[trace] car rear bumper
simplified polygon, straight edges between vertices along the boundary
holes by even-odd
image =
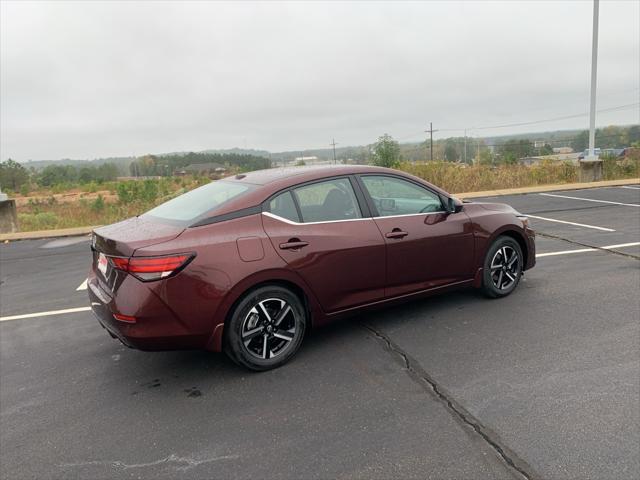
[[[111,336],[118,339],[127,346],[136,349],[153,351],[164,350],[197,349],[205,348],[208,339],[208,335],[195,335],[189,331],[161,301],[143,285],[133,279],[129,280],[118,289],[125,294],[112,295],[103,287],[94,274],[88,280],[88,293],[92,311],[100,324],[109,332]],[[118,320],[115,315],[125,315],[128,321]]]

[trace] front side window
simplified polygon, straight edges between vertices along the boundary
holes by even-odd
[[[142,215],[172,222],[187,224],[213,211],[228,201],[237,197],[250,190],[252,187],[246,184],[218,180],[197,188],[170,200],[150,210]]]
[[[361,177],[363,182],[377,209],[380,216],[389,216],[436,212],[443,210],[441,201],[438,195],[425,188],[408,181],[393,177],[383,176],[367,175]]]
[[[304,222],[334,221],[363,218],[360,210],[351,184],[348,179],[343,178],[320,182],[297,188],[294,191]]]

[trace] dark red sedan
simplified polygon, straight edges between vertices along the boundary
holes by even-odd
[[[523,271],[535,265],[534,235],[526,218],[507,205],[488,203],[464,203],[423,180],[395,170],[362,166],[337,166],[270,169],[243,174],[213,182],[171,200],[139,216],[95,230],[92,240],[93,264],[88,283],[91,306],[101,325],[126,345],[145,350],[200,348],[226,352],[232,359],[250,369],[263,370],[281,365],[295,354],[309,328],[325,324],[355,310],[428,295],[455,287],[474,286],[493,298],[510,294],[517,286]]]

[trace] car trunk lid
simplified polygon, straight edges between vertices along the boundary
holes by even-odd
[[[98,281],[104,291],[111,295],[125,279],[127,273],[121,270],[116,269],[106,257],[132,257],[138,249],[169,241],[177,237],[184,231],[184,227],[167,224],[140,217],[134,217],[115,224],[95,229],[92,237],[93,267]]]
[[[92,247],[97,251],[110,256],[132,256],[137,249],[165,242],[174,239],[184,231],[184,226],[177,226],[150,220],[142,217],[134,217],[108,226],[98,228],[93,232]]]

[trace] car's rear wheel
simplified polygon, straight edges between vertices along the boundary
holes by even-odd
[[[225,351],[236,363],[253,370],[261,371],[279,367],[288,361],[298,350],[304,336],[307,320],[307,314],[303,304],[299,297],[288,289],[277,285],[261,287],[248,293],[239,301],[231,315],[227,328]]]
[[[503,236],[499,236],[494,242],[488,250],[484,262],[482,291],[488,296],[492,298],[503,297],[510,294],[517,286],[522,275],[523,263],[523,255],[522,250],[518,242],[511,237]]]

